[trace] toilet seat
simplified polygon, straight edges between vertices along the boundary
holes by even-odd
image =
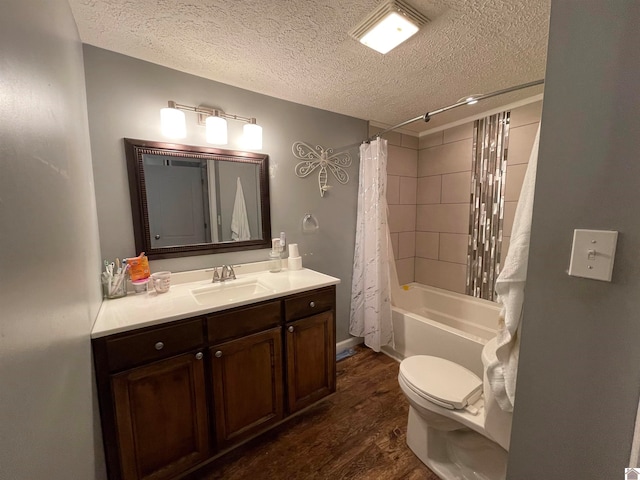
[[[400,374],[404,379],[408,387],[418,395],[435,404],[450,410],[457,410],[464,409],[478,400],[482,393],[483,383],[481,379],[469,370],[451,361],[438,357],[423,355],[416,355],[404,359],[400,365]]]

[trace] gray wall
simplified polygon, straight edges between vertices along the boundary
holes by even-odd
[[[90,151],[81,45],[69,6],[65,0],[3,1],[0,19],[0,237],[0,395],[0,479],[92,479],[105,477],[97,416],[92,393],[92,362],[89,333],[100,304],[100,256]]]
[[[633,0],[586,1],[556,0],[552,3],[548,59],[527,289],[525,302],[520,362],[508,474],[508,479],[621,479],[628,463],[640,386],[640,186],[640,56],[637,49],[640,44],[640,2]],[[606,283],[567,276],[573,228],[611,229],[620,231],[612,283]]]
[[[171,100],[188,105],[205,105],[220,108],[229,113],[255,117],[263,128],[263,150],[270,158],[271,225],[275,237],[283,230],[288,234],[288,243],[298,243],[304,266],[338,277],[343,281],[338,287],[337,340],[347,339],[357,195],[358,154],[356,145],[350,149],[354,161],[349,170],[351,181],[345,186],[340,185],[330,176],[329,184],[335,186],[321,199],[315,175],[302,180],[295,176],[294,169],[297,162],[291,151],[292,144],[298,140],[335,148],[358,143],[367,136],[367,123],[361,120],[280,100],[215,82],[91,46],[85,46],[84,53],[90,130],[102,257],[108,258],[131,256],[135,252],[123,142],[123,137],[161,141],[159,110]],[[222,264],[267,260],[268,249],[208,256],[197,256],[151,262],[151,269],[178,271],[209,267]],[[197,126],[197,115],[187,113],[188,137],[180,142],[192,145],[206,145],[204,127]],[[320,229],[316,235],[302,235],[301,220],[308,211],[318,218]],[[229,149],[242,149],[238,140],[243,123],[229,121]]]

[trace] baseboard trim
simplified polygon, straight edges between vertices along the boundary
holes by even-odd
[[[351,337],[336,344],[336,355],[355,346],[363,343],[363,337]]]

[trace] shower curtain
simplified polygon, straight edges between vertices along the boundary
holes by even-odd
[[[382,346],[393,344],[393,335],[391,319],[391,291],[390,272],[393,259],[388,222],[386,194],[387,172],[387,140],[377,139],[368,144],[361,144],[360,151],[359,185],[352,289],[349,333],[355,336],[364,337],[364,344],[378,352]]]

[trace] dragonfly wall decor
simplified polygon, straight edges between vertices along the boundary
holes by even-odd
[[[318,169],[318,181],[321,197],[324,197],[325,192],[332,187],[327,184],[328,178],[327,170],[331,172],[338,182],[344,185],[349,182],[349,174],[343,169],[351,166],[352,160],[349,152],[341,152],[333,153],[333,149],[326,149],[319,145],[312,147],[305,142],[297,141],[292,146],[292,151],[294,156],[301,161],[296,165],[295,170],[296,175],[301,178],[306,177]]]

